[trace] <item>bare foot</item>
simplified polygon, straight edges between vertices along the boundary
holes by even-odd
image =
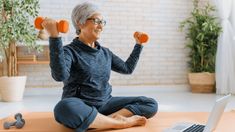
[[[113,118],[122,122],[123,126],[122,124],[122,128],[127,128],[135,126],[140,126],[145,125],[147,120],[144,116],[134,115],[130,117],[126,117],[119,115],[114,115]]]
[[[120,129],[129,128],[135,126],[141,126],[146,124],[147,119],[143,116],[135,115],[130,117],[126,117],[121,115],[115,115],[111,116],[108,116],[114,119],[119,122],[118,125],[116,125],[112,128],[109,129]],[[106,129],[91,129],[87,131],[90,132],[100,132],[104,130],[108,130]]]
[[[101,116],[100,114],[100,118],[101,117],[105,119],[106,119],[106,123],[104,125],[104,123],[93,125],[90,126],[88,131],[91,132],[96,132],[105,130],[110,129],[121,129],[128,128],[136,126],[141,126],[146,124],[147,119],[143,116],[135,115],[130,117],[126,117],[121,115],[115,114],[116,115],[108,116]],[[99,118],[99,115],[98,116]]]

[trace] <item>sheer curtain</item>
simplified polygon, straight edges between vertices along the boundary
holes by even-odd
[[[235,2],[234,0],[232,0],[233,4],[232,2],[232,6],[231,21],[234,33],[233,36],[233,52],[232,50],[233,54],[233,61],[235,61]],[[231,89],[231,93],[235,94],[235,87],[233,84],[233,87]],[[235,68],[235,62],[234,63],[234,70]],[[234,81],[235,83],[235,80],[233,80]]]
[[[233,3],[235,3],[234,0],[215,0],[215,3],[218,10],[220,21],[221,19],[222,32],[219,37],[216,58],[216,90],[217,94],[222,94],[235,93],[235,65],[234,36],[234,31],[231,23],[230,20],[233,11],[231,10],[234,8]],[[235,27],[235,22],[234,25]]]

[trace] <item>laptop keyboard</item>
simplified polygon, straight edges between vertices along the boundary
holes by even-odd
[[[183,131],[184,132],[203,132],[203,131],[205,127],[204,125],[199,125],[195,124]]]

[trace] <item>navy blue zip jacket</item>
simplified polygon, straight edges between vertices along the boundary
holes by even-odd
[[[69,44],[63,47],[61,38],[49,38],[50,60],[50,64],[52,77],[57,81],[63,81],[64,85],[62,99],[70,97],[77,97],[83,100],[87,104],[96,106],[105,104],[111,97],[112,88],[109,82],[111,70],[119,73],[126,74],[131,74],[135,68],[140,55],[141,51],[143,47],[138,44],[135,45],[133,50],[128,59],[124,61],[114,54],[107,48],[101,46],[97,41],[95,42],[96,48],[89,47],[77,38],[76,38]]]

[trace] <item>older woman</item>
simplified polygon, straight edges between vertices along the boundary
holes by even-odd
[[[56,21],[48,18],[44,21],[42,25],[46,29],[50,36],[49,42],[50,52],[50,64],[52,77],[57,81],[63,81],[64,85],[63,90],[62,100],[58,102],[54,109],[54,114],[56,121],[70,128],[74,129],[78,132],[86,131],[88,128],[105,129],[113,128],[114,129],[126,128],[139,125],[143,125],[146,123],[146,119],[154,116],[158,109],[157,102],[153,99],[142,96],[136,97],[113,97],[111,94],[112,89],[109,83],[110,74],[111,70],[124,74],[131,74],[133,71],[136,65],[143,47],[141,43],[136,38],[136,43],[132,52],[129,57],[125,62],[108,49],[104,47],[97,41],[100,37],[100,35],[106,23],[98,9],[98,7],[91,3],[86,2],[76,6],[73,10],[72,15],[72,21],[78,35],[69,45],[62,46],[62,42],[56,27]]]

